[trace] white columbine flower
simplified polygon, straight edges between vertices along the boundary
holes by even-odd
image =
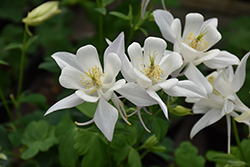
[[[165,104],[158,95],[156,91],[163,89],[167,94],[175,96],[204,97],[204,93],[191,81],[179,81],[175,78],[168,79],[170,74],[181,66],[183,62],[180,54],[175,52],[167,55],[164,55],[165,50],[167,45],[163,39],[154,37],[149,37],[145,40],[143,49],[137,42],[132,43],[128,48],[128,52],[131,62],[129,62],[127,58],[124,54],[120,57],[123,63],[122,72],[125,78],[129,83],[125,84],[121,89],[117,89],[118,94],[119,93],[137,106],[137,112],[140,119],[140,109],[145,106],[149,106],[158,103],[165,114],[166,118],[168,118],[168,113],[167,108]],[[142,121],[141,121],[144,127],[145,127]],[[147,110],[144,108],[145,112]]]
[[[182,35],[181,27],[181,23],[178,18],[174,19],[171,13],[167,11],[163,10],[156,10],[153,12],[156,23],[159,27],[163,37],[168,41],[174,44],[174,52],[179,52],[184,58],[184,62],[182,66],[175,72],[174,76],[178,76],[182,69],[191,62],[196,65],[200,64],[202,62],[210,68],[222,68],[226,67],[230,65],[237,64],[239,63],[239,59],[235,56],[225,51],[220,52],[220,49],[214,49],[207,51],[220,40],[221,36],[217,29],[218,22],[217,18],[213,18],[206,21],[204,21],[204,17],[200,14],[196,13],[190,13],[186,15],[186,21]]]
[[[186,101],[194,103],[193,110],[193,114],[205,114],[194,126],[191,131],[190,136],[192,138],[201,130],[206,127],[218,121],[224,116],[226,116],[228,125],[228,152],[230,152],[230,131],[231,129],[230,116],[234,117],[234,118],[239,116],[235,111],[244,113],[250,109],[244,105],[240,100],[236,94],[242,86],[244,82],[245,78],[245,71],[246,61],[249,56],[250,52],[244,56],[236,70],[235,74],[231,65],[226,70],[222,70],[216,71],[212,73],[205,78],[196,67],[192,64],[190,64],[188,69],[186,70],[185,75],[191,80],[196,81],[197,85],[208,93],[208,98],[194,99],[187,98]]]
[[[97,109],[96,109],[93,120],[91,120],[85,123],[75,123],[78,125],[86,125],[90,123],[95,122],[95,123],[109,141],[111,141],[113,137],[113,133],[116,122],[118,118],[118,113],[117,109],[107,102],[111,99],[114,99],[116,104],[118,103],[115,95],[114,90],[118,89],[125,84],[125,80],[123,79],[116,81],[116,77],[119,72],[121,68],[121,62],[119,58],[115,53],[111,52],[105,54],[104,58],[104,72],[99,60],[99,56],[95,47],[91,45],[87,45],[78,49],[76,55],[70,53],[64,52],[58,52],[52,55],[55,60],[62,70],[59,80],[60,83],[63,87],[76,90],[73,94],[61,100],[48,109],[48,111],[44,114],[46,115],[54,111],[66,108],[70,108],[78,105],[84,102],[84,101],[98,103]]]

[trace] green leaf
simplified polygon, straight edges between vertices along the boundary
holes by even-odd
[[[50,72],[59,72],[60,70],[60,69],[57,65],[53,59],[54,58],[48,57],[46,57],[44,62],[43,62],[40,64],[39,64],[38,68],[40,69],[44,69]]]
[[[131,123],[133,124],[129,126],[125,126],[125,129],[131,132],[131,134],[126,135],[126,137],[128,141],[129,145],[133,146],[137,141],[138,131],[138,127],[135,123]]]
[[[62,166],[67,166],[74,167],[78,158],[78,155],[75,149],[74,148],[75,141],[74,139],[77,133],[77,128],[68,115],[64,115],[64,116],[61,121],[56,128],[55,135],[56,133],[56,136],[59,140],[59,148],[58,146],[59,154],[59,160]]]
[[[147,30],[144,29],[140,27],[139,29],[140,29],[145,36],[148,36],[148,34]]]
[[[115,16],[124,20],[130,20],[130,18],[124,14],[116,11],[112,11],[110,12],[109,13],[109,14]]]
[[[142,166],[141,161],[141,159],[138,151],[135,149],[131,147],[130,152],[129,150],[128,161],[128,165],[131,167],[140,167]]]
[[[105,144],[102,140],[101,138],[102,136],[98,133],[86,130],[79,130],[75,138],[75,143],[74,147],[78,152],[80,155],[84,155],[83,159],[82,160],[82,167],[88,167],[90,166],[101,167],[106,165],[108,161],[106,149],[107,149]]]
[[[2,60],[0,60],[0,64],[5,65],[9,65],[9,63]]]
[[[166,151],[164,152],[154,152],[154,153],[166,161],[170,161],[170,160],[172,161],[174,159],[172,155],[172,154],[174,150],[174,142],[169,138],[164,138],[161,143],[158,143],[161,145],[165,147],[166,149]]]
[[[82,112],[84,114],[90,118],[93,118],[97,107],[97,103],[95,103],[85,102],[81,104],[75,107]]]
[[[161,118],[156,117],[153,119],[153,123],[152,125],[153,131],[155,134],[158,140],[161,141],[163,140],[167,133],[169,125],[168,125],[167,121]]]
[[[25,92],[21,94],[20,98],[20,102],[23,103],[27,103],[27,102],[39,104],[46,103],[46,99],[43,95],[35,93],[27,95],[27,93]]]
[[[28,159],[34,157],[38,152],[39,151],[46,151],[52,146],[57,143],[57,141],[54,135],[54,127],[50,126],[46,121],[42,120],[41,121],[35,122],[31,122],[27,127],[21,139],[22,145],[23,143],[26,147],[27,145],[27,150],[21,155],[22,159]]]
[[[221,153],[216,151],[208,151],[206,155],[207,159],[210,161],[214,162],[218,165],[220,166],[235,167],[244,167],[246,163],[240,160],[236,157],[234,155],[230,155],[225,153]]]
[[[116,162],[120,162],[124,160],[128,155],[130,148],[129,144],[128,143],[125,135],[124,134],[120,134],[114,133],[114,136],[112,142],[111,141],[110,146],[112,149],[113,158]]]
[[[11,149],[11,145],[10,141],[8,137],[8,135],[5,129],[1,126],[0,127],[0,137],[1,135],[0,140],[0,151],[2,147],[2,149],[12,150]]]
[[[250,164],[250,157],[249,159],[250,155],[250,139],[244,139],[241,143],[241,147],[243,148],[243,152],[246,158],[246,160],[247,162],[245,163]],[[244,159],[242,158],[241,158],[242,160]]]
[[[178,166],[179,167],[203,167],[205,164],[205,160],[202,156],[198,156],[198,149],[195,147],[189,142],[182,142],[178,148],[176,149],[175,154],[175,160]]]
[[[38,38],[37,34],[36,36],[33,36],[29,38],[26,44],[26,49],[38,39]]]
[[[16,49],[21,49],[22,48],[22,44],[18,43],[11,43],[6,46],[4,48],[5,51]]]
[[[113,2],[115,1],[113,0],[102,0],[103,5],[104,7],[108,5]]]
[[[103,15],[106,15],[107,12],[105,7],[100,7],[102,8],[95,8],[95,10]]]
[[[7,160],[7,156],[5,154],[1,153],[0,154],[0,159]]]

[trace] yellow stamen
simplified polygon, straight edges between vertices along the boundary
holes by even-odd
[[[80,80],[83,85],[86,85],[86,89],[89,89],[93,87],[93,88],[90,93],[91,94],[98,89],[100,89],[103,84],[100,79],[100,78],[104,76],[104,73],[101,73],[100,69],[98,69],[100,68],[96,66],[90,69],[89,67],[88,72],[86,70],[84,75],[81,75],[82,79]],[[86,79],[87,76],[87,81]]]
[[[202,51],[208,48],[209,43],[204,40],[206,39],[204,39],[206,34],[209,32],[205,30],[208,28],[206,27],[204,28],[203,28],[198,36],[196,37],[192,32],[190,33],[189,34],[186,40],[184,41],[183,42],[187,44],[194,49],[198,51]]]
[[[141,64],[141,66],[144,66],[143,71],[142,71],[145,75],[146,76],[151,79],[151,80],[155,82],[161,80],[161,75],[163,75],[163,70],[161,70],[160,66],[155,64],[155,59],[157,55],[156,51],[153,52],[153,57],[151,54],[151,49],[148,54],[145,55],[149,56],[149,59],[150,63],[148,67],[146,64]]]

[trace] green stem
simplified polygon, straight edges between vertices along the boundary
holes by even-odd
[[[236,141],[241,155],[244,161],[247,162],[246,159],[245,155],[244,154],[243,149],[242,149],[239,137],[237,128],[236,124],[236,120],[235,122],[234,118],[232,118],[233,127]]]
[[[140,17],[141,13],[139,12],[137,15],[135,20],[132,25],[130,29],[130,33],[129,37],[127,41],[127,45],[129,45],[131,41],[134,34],[137,23]]]
[[[15,128],[16,128],[16,125],[13,117],[9,107],[8,107],[4,94],[3,94],[1,86],[0,87],[0,95],[3,102],[5,108],[9,117]]]
[[[20,62],[19,77],[18,87],[17,98],[17,107],[16,105],[17,113],[19,121],[21,120],[20,104],[20,95],[22,91],[23,83],[24,66],[25,60],[25,55],[27,47],[27,33],[28,32],[24,31],[23,42],[22,47],[21,58]]]
[[[99,47],[100,53],[103,53],[103,38],[104,40],[103,35],[103,17],[101,13],[99,13],[99,28],[98,26],[99,32],[99,45],[100,45]],[[103,7],[102,4],[102,0],[96,0],[97,6],[99,8]],[[100,61],[103,62],[102,57],[100,57]]]

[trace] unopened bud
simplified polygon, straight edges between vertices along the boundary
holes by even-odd
[[[153,135],[149,137],[142,146],[142,148],[147,148],[147,149],[151,148],[157,144],[158,143],[158,139],[157,139],[156,135]]]
[[[26,18],[23,18],[22,22],[29,26],[34,26],[38,25],[44,21],[48,19],[54,15],[60,13],[61,11],[62,10],[58,9],[59,2],[57,1],[48,1],[50,2],[46,2],[37,7],[30,12],[28,14]]]
[[[180,105],[177,105],[176,107],[170,110],[170,112],[178,116],[192,115],[194,113],[190,112],[193,110],[184,107]]]

